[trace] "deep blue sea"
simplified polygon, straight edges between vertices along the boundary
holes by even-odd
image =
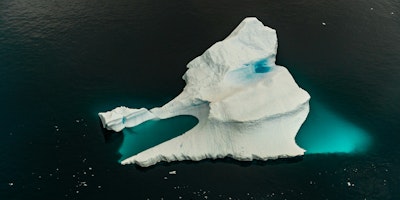
[[[0,140],[0,199],[165,199],[221,199],[354,200],[400,200],[400,0],[288,0],[222,1],[167,0],[0,0]],[[121,166],[119,160],[183,133],[197,123],[195,118],[183,116],[161,121],[149,122],[117,134],[103,130],[97,114],[122,105],[136,108],[161,106],[180,93],[185,84],[181,77],[186,70],[186,64],[216,42],[222,40],[247,16],[255,16],[266,25],[277,30],[279,46],[277,64],[287,67],[299,85],[312,95],[310,114],[297,136],[297,143],[308,151],[303,157],[263,162],[239,162],[229,159],[164,163],[148,168],[141,168],[134,165]],[[168,174],[176,169],[177,175]]]

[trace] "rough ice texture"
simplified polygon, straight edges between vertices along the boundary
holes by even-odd
[[[118,132],[125,128],[128,128],[136,126],[142,123],[151,119],[156,118],[156,116],[154,115],[146,109],[145,108],[137,109],[133,109],[122,106],[116,108],[111,111],[105,112],[100,112],[99,115],[103,125],[103,128],[107,128],[109,130],[113,130],[117,132]]]
[[[298,86],[286,68],[275,64],[275,59],[277,51],[277,36],[275,30],[265,26],[255,18],[246,18],[239,25],[227,38],[213,45],[200,56],[194,59],[187,65],[188,69],[182,78],[186,81],[186,85],[181,94],[163,106],[154,108],[149,111],[143,108],[139,110],[120,107],[110,112],[98,113],[105,127],[112,130],[119,131],[125,127],[131,127],[153,118],[164,119],[180,115],[191,115],[197,117],[199,122],[194,128],[179,136],[123,160],[122,164],[137,164],[144,167],[150,166],[162,161],[200,160],[208,158],[212,159],[228,157],[243,161],[275,159],[303,155],[305,151],[296,144],[295,137],[300,127],[307,117],[309,110],[309,94]]]

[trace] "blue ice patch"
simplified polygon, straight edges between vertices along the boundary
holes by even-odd
[[[270,71],[271,67],[272,66],[268,66],[268,59],[266,58],[264,59],[262,59],[252,63],[246,65],[249,65],[253,67],[255,73],[266,73]]]
[[[241,67],[235,70],[229,72],[226,76],[226,80],[233,83],[240,84],[244,84],[259,80],[259,79],[263,77],[265,73],[269,72],[272,68],[273,67],[269,65],[269,60],[268,58],[264,58],[259,60],[250,62],[245,64]]]

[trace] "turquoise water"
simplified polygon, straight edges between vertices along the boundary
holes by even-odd
[[[339,153],[361,153],[367,151],[373,141],[369,133],[360,126],[356,125],[334,111],[330,110],[320,103],[311,100],[310,107],[310,112],[308,117],[299,132],[296,138],[297,144],[306,150],[306,154]]]
[[[118,151],[121,156],[119,162],[125,159],[149,148],[168,140],[178,136],[184,133],[189,130],[196,125],[198,121],[195,117],[189,116],[179,116],[171,118],[162,120],[151,120],[143,123],[135,127],[131,128],[124,129],[122,133],[123,135],[123,141]]]
[[[227,0],[215,1],[171,0],[167,1],[147,0],[0,0],[0,104],[2,109],[0,139],[0,199],[159,199],[230,199],[286,199],[290,200],[357,199],[400,200],[400,149],[398,143],[400,139],[400,55],[400,2],[396,0],[344,0],[326,1],[314,0],[284,1],[262,0],[247,1]],[[246,16],[254,16],[277,31],[279,43],[276,63],[287,67],[299,85],[312,95],[310,116],[298,134],[297,142],[309,151],[303,158],[278,162],[236,162],[230,159],[221,159],[213,161],[164,163],[144,170],[133,165],[121,166],[117,160],[186,131],[163,132],[156,127],[172,128],[162,122],[150,122],[121,134],[111,133],[102,129],[97,113],[121,106],[150,108],[163,105],[181,92],[185,84],[181,78],[187,69],[185,65],[216,42],[226,37]],[[172,119],[173,125],[181,127],[180,121],[185,119]],[[193,119],[187,119],[190,126],[197,122]],[[177,170],[177,175],[168,175],[171,170]],[[166,136],[158,141],[158,134]]]
[[[371,145],[372,139],[369,133],[361,127],[351,122],[318,102],[312,101],[310,107],[310,112],[305,122],[298,133],[296,139],[297,144],[306,150],[306,154],[352,153],[362,153],[367,151]],[[163,142],[178,136],[193,128],[197,124],[198,120],[192,116],[179,116],[173,118],[162,120],[151,120],[132,128],[123,129],[123,141],[118,150],[121,157],[118,162]]]

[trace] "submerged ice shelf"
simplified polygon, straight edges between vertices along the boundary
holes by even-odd
[[[117,133],[122,135],[117,136],[123,138],[118,148],[118,153],[121,157],[120,156],[119,162],[123,161],[131,156],[141,152],[156,145],[169,140],[182,134],[194,127],[198,122],[196,118],[192,116],[178,116],[170,118],[161,120],[150,120],[131,128],[127,128],[121,131],[123,133]]]
[[[286,68],[275,64],[275,60],[277,49],[277,36],[275,30],[265,26],[255,18],[246,18],[239,25],[227,38],[213,45],[200,56],[194,59],[187,65],[188,69],[182,78],[186,81],[186,85],[181,94],[163,106],[149,110],[144,108],[138,109],[131,109],[124,107],[119,107],[111,111],[99,114],[104,127],[110,130],[119,131],[126,127],[133,127],[151,119],[165,119],[182,115],[190,115],[196,117],[199,121],[195,127],[183,134],[141,152],[122,161],[122,165],[133,163],[144,167],[156,164],[161,161],[199,160],[207,158],[213,159],[227,157],[247,161],[255,159],[262,160],[273,159],[303,155],[305,151],[296,144],[295,137],[300,127],[307,117],[309,110],[309,94],[298,86]]]
[[[362,127],[358,126],[332,110],[329,109],[314,97],[314,99],[311,103],[312,108],[305,124],[303,124],[301,129],[296,138],[298,144],[307,150],[306,154],[315,154],[338,153],[357,153],[364,152],[370,148],[372,138],[370,136],[366,130]]]

